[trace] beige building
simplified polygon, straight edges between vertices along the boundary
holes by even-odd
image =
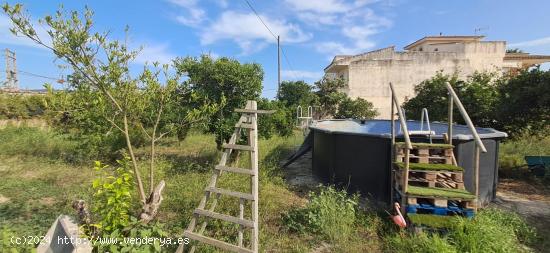
[[[379,118],[389,118],[391,107],[389,82],[393,82],[396,92],[401,102],[414,96],[414,86],[419,83],[434,76],[438,70],[446,74],[452,74],[457,73],[460,78],[464,78],[472,74],[476,71],[498,71],[502,72],[515,71],[545,62],[550,61],[550,56],[532,55],[524,53],[506,53],[506,41],[481,41],[485,36],[427,36],[405,47],[405,51],[395,51],[393,46],[356,55],[337,55],[325,69],[325,73],[344,78],[347,82],[347,86],[343,91],[351,97],[360,97],[372,102],[380,114]]]

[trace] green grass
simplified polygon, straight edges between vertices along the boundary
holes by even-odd
[[[434,228],[451,228],[456,217],[454,216],[433,215],[429,214],[407,214],[407,216],[412,223],[416,225],[423,225]]]
[[[76,143],[69,140],[64,136],[48,130],[42,130],[35,128],[23,126],[23,127],[8,126],[0,130],[0,155],[13,156],[26,155],[36,157],[46,157],[52,159],[71,159]]]
[[[533,228],[529,227],[524,220],[514,213],[497,209],[489,208],[479,212],[473,220],[461,219],[454,226],[449,235],[456,248],[460,252],[523,252],[528,251],[521,245],[534,243],[536,236]]]
[[[522,166],[526,164],[524,157],[530,155],[538,156],[541,155],[550,156],[550,136],[536,136],[526,135],[515,139],[506,140],[500,145],[499,150],[499,154],[500,166],[503,168],[514,168]]]
[[[458,252],[449,241],[447,238],[438,234],[429,234],[425,233],[415,234],[408,234],[406,235],[394,233],[384,238],[386,246],[385,252],[396,252],[419,253],[456,253]]]
[[[326,252],[461,252],[473,249],[469,252],[497,252],[481,246],[498,243],[498,236],[518,245],[511,248],[515,250],[523,244],[531,245],[533,236],[529,227],[520,218],[510,218],[508,214],[486,215],[491,222],[484,219],[464,220],[460,228],[464,233],[451,236],[425,235],[410,235],[399,231],[384,212],[380,212],[367,203],[350,214],[345,214],[348,221],[353,219],[353,223],[344,222],[344,230],[338,229],[340,223],[326,222],[319,233],[302,233],[289,231],[282,215],[292,210],[298,210],[308,206],[308,197],[286,185],[283,178],[286,173],[278,165],[299,145],[302,137],[297,135],[289,138],[277,137],[260,140],[260,251],[295,252],[311,252],[319,249],[320,245],[326,245]],[[24,128],[0,130],[0,196],[0,245],[4,244],[10,236],[44,235],[51,224],[59,214],[75,215],[70,205],[74,199],[85,199],[91,206],[91,182],[95,175],[92,162],[79,164],[67,162],[66,156],[70,156],[74,143],[63,136],[50,131]],[[201,198],[205,187],[220,154],[216,149],[214,136],[192,132],[186,140],[179,142],[173,139],[163,140],[158,148],[157,170],[155,176],[166,181],[166,187],[163,195],[164,199],[157,220],[164,224],[165,229],[172,238],[181,236]],[[237,227],[223,222],[210,222],[207,228],[207,234],[229,242],[235,242]],[[249,180],[227,172],[220,179],[219,184],[227,189],[245,191],[249,190]],[[237,216],[239,208],[237,202],[232,199],[222,197],[215,211]],[[144,175],[148,167],[147,159],[148,149],[137,149],[140,166]],[[316,201],[319,210],[329,210],[336,205],[328,201]],[[336,209],[329,217],[325,222],[340,218]],[[477,237],[483,233],[496,233],[487,240]],[[243,167],[248,161],[247,156],[241,156],[238,165]],[[201,247],[198,252],[220,252],[212,248]],[[474,230],[484,224],[491,224],[490,230]],[[10,247],[1,246],[0,251],[7,251]],[[166,252],[172,252],[176,248],[166,247]],[[475,240],[484,240],[480,246]],[[31,250],[19,248],[25,253]],[[338,224],[333,227],[325,224]]]
[[[481,253],[488,252],[533,252],[525,245],[532,246],[537,237],[532,227],[528,226],[523,219],[516,214],[512,212],[491,208],[487,208],[479,212],[473,219],[469,219],[458,217],[454,218],[450,223],[444,224],[449,226],[448,232],[444,235],[423,233],[415,234],[399,234],[388,232],[383,235],[387,252],[416,252],[420,253],[429,252],[477,252]],[[441,221],[430,220],[429,223],[435,223],[437,226]],[[425,223],[426,219],[421,218]]]
[[[411,170],[415,170],[436,171],[463,171],[463,168],[461,167],[450,164],[437,164],[417,163],[409,163],[409,169]],[[401,162],[395,162],[395,165],[399,167],[400,169],[404,169],[405,165],[405,163]]]
[[[69,163],[55,153],[70,153],[71,142],[53,132],[24,128],[19,129],[12,128],[0,130],[0,138],[5,141],[0,144],[3,148],[0,152],[0,196],[3,202],[0,206],[0,244],[5,243],[4,235],[44,235],[59,214],[76,215],[71,207],[72,201],[78,199],[85,199],[91,206],[91,182],[95,174],[93,170],[93,162],[78,164]],[[157,219],[164,224],[166,230],[172,238],[181,236],[201,198],[205,187],[220,156],[213,135],[192,132],[187,139],[181,142],[171,139],[166,139],[160,143],[155,178],[166,180],[166,187],[163,195],[164,199]],[[285,138],[276,136],[267,140],[260,139],[260,231],[261,250],[278,249],[287,252],[306,252],[318,246],[323,239],[304,235],[280,232],[283,227],[281,214],[294,207],[305,204],[305,199],[287,187],[282,177],[284,173],[279,167],[279,162],[288,156],[299,142],[298,137]],[[223,222],[210,222],[207,228],[208,234],[220,239],[235,243],[236,227]],[[232,190],[248,191],[250,186],[249,178],[226,172],[219,180],[220,186]],[[238,215],[238,200],[222,197],[215,211],[232,215]],[[148,168],[148,149],[137,149],[143,176]],[[243,166],[249,159],[243,155],[239,162]],[[219,252],[212,249],[201,248],[201,252]],[[145,188],[148,189],[148,181],[144,180]],[[169,253],[176,248],[166,248]],[[136,209],[133,216],[140,210]]]
[[[515,139],[505,140],[499,147],[499,176],[504,178],[525,179],[529,180],[532,183],[550,190],[550,169],[547,169],[545,177],[535,177],[531,171],[527,167],[524,157],[532,155],[535,156],[550,156],[550,135],[542,136],[523,135]]]
[[[469,199],[467,200],[475,199],[475,196],[467,191],[462,189],[440,188],[430,187],[426,187],[410,186],[406,189],[409,196],[423,196],[438,197],[456,199]]]
[[[418,147],[437,148],[442,148],[440,149],[449,148],[453,148],[454,146],[449,144],[439,143],[414,143],[414,142],[410,144],[414,147]],[[406,147],[406,143],[404,142],[396,142],[395,145],[399,147]]]
[[[348,197],[348,193],[344,190],[338,190],[333,187],[321,187],[318,193],[314,192],[310,192],[310,200],[306,207],[292,210],[284,215],[285,224],[291,231],[303,233],[305,232],[316,233],[326,236],[326,239],[332,241],[342,241],[349,237],[355,229],[356,219],[358,208],[358,196]]]

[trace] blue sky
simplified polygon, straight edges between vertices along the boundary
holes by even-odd
[[[311,84],[322,76],[323,70],[335,54],[353,54],[393,45],[400,50],[406,45],[424,36],[431,35],[471,35],[479,28],[478,34],[487,35],[486,40],[506,40],[510,47],[519,48],[527,52],[550,55],[550,31],[547,26],[550,22],[550,1],[474,0],[467,1],[409,0],[288,0],[270,1],[248,0],[275,34],[279,34],[288,60],[282,57],[282,80],[304,79]],[[145,48],[133,65],[133,69],[140,69],[144,63],[153,61],[168,62],[175,57],[208,53],[216,57],[223,56],[233,57],[243,62],[256,62],[261,64],[265,71],[263,96],[274,97],[277,83],[277,58],[276,41],[250,9],[244,0],[170,0],[148,1],[34,1],[21,1],[35,19],[54,12],[61,3],[68,10],[82,10],[86,4],[95,11],[95,29],[99,31],[109,30],[114,38],[123,39],[126,24],[130,27],[129,43],[137,48],[141,45]],[[57,78],[71,73],[57,67],[61,62],[55,60],[51,53],[9,33],[10,24],[5,16],[0,15],[0,48],[9,48],[17,53],[19,70]],[[46,79],[20,74],[20,88],[41,88]],[[5,79],[4,60],[2,56],[0,79]],[[12,4],[19,1],[7,1]]]

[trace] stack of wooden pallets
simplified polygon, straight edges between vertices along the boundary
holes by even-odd
[[[467,217],[474,216],[475,196],[464,188],[463,175],[464,171],[462,167],[454,165],[453,146],[448,144],[412,143],[412,150],[407,150],[405,143],[398,143],[395,146],[395,152],[394,173],[396,196],[404,206],[405,213],[409,216],[416,216],[409,221],[422,224],[422,220],[430,215],[448,216],[459,215]],[[409,159],[407,168],[407,158]]]

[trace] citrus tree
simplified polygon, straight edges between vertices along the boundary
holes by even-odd
[[[190,57],[178,58],[173,62],[177,73],[188,76],[188,79],[184,81],[185,85],[192,86],[194,91],[203,97],[207,98],[220,105],[214,113],[210,116],[206,126],[206,131],[215,134],[218,146],[227,141],[233,131],[234,126],[239,116],[233,112],[235,108],[244,108],[247,100],[258,100],[262,90],[263,71],[260,65],[255,63],[248,63],[242,64],[237,60],[225,57],[215,59],[209,55],[203,55],[200,57]]]
[[[156,215],[162,199],[161,194],[164,187],[164,180],[159,181],[155,188],[154,171],[155,145],[160,139],[185,127],[194,122],[205,118],[219,109],[219,105],[214,101],[194,91],[188,83],[181,81],[181,73],[170,74],[169,66],[155,63],[151,66],[145,66],[141,74],[134,76],[130,73],[130,65],[139,53],[139,50],[131,50],[126,43],[108,37],[108,32],[93,32],[93,12],[87,8],[82,14],[76,11],[68,12],[61,7],[53,16],[48,15],[38,21],[47,32],[47,39],[39,36],[28,13],[24,11],[21,4],[10,5],[6,3],[2,8],[12,22],[11,32],[16,35],[25,37],[52,52],[59,59],[66,63],[74,72],[69,91],[52,92],[50,103],[56,106],[57,112],[64,121],[87,129],[83,130],[96,136],[117,133],[123,138],[130,161],[129,165],[132,169],[142,210],[139,216],[143,222],[148,222]],[[149,141],[150,151],[149,190],[146,191],[134,152],[136,136],[145,136]],[[163,82],[158,76],[163,75]]]
[[[419,120],[421,116],[421,112],[423,108],[428,108],[430,120],[435,121],[448,121],[448,92],[445,83],[449,82],[454,89],[472,120],[476,125],[486,127],[491,127],[495,125],[495,107],[498,101],[498,96],[497,83],[498,79],[495,73],[477,72],[473,74],[464,80],[459,79],[457,75],[448,75],[438,72],[435,76],[422,82],[415,86],[415,97],[404,102],[403,106],[406,112],[407,119],[414,119]],[[456,106],[455,106],[453,116],[455,121],[461,124],[465,123]]]

